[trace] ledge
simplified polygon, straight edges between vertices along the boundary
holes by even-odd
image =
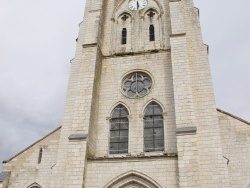
[[[73,134],[71,135],[67,138],[71,141],[77,141],[82,140],[86,140],[88,135],[86,134]]]
[[[169,2],[180,2],[182,0],[169,0]]]
[[[151,159],[168,158],[172,158],[177,159],[178,157],[177,153],[163,153],[165,154],[157,155],[146,155],[130,156],[126,155],[128,156],[108,156],[92,158],[88,158],[89,161],[106,161],[123,160],[134,160],[147,159]]]
[[[103,55],[104,58],[122,57],[127,56],[131,56],[142,55],[155,53],[170,52],[171,52],[171,47],[169,47],[165,49],[155,49],[143,51],[133,52],[120,52],[109,55]]]
[[[180,33],[176,34],[171,34],[170,37],[181,37],[186,36],[186,33]]]
[[[182,128],[177,128],[176,131],[177,134],[188,134],[192,133],[195,134],[197,130],[197,127],[184,127]]]
[[[0,174],[0,183],[4,181],[10,174],[10,172],[4,171]]]
[[[97,43],[92,43],[88,44],[83,44],[82,47],[85,48],[92,47],[96,47],[97,45]]]

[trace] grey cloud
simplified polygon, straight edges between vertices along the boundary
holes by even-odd
[[[250,90],[250,76],[249,72],[250,68],[250,39],[249,35],[250,25],[250,14],[247,8],[250,6],[250,2],[246,0],[238,1],[228,1],[224,0],[216,1],[217,0],[203,1],[195,0],[195,4],[200,10],[201,27],[202,27],[204,42],[210,46],[210,61],[212,72],[214,86],[217,105],[217,107],[246,119],[246,120],[250,120],[250,102],[249,98]]]
[[[7,159],[14,155],[60,125],[62,117],[69,73],[70,65],[70,61],[74,56],[76,43],[75,43],[78,33],[78,24],[82,21],[84,1],[80,0],[71,1],[65,0],[53,0],[55,1],[43,0],[34,1],[32,0],[18,1],[2,0],[0,3],[0,21],[1,25],[0,46],[0,150],[0,161]]]

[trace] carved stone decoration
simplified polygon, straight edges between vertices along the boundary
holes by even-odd
[[[128,75],[123,79],[122,86],[122,91],[124,94],[125,95],[130,98],[137,98],[142,97],[148,94],[152,86],[152,80],[149,75],[146,74],[141,72],[135,72]]]
[[[124,21],[125,21],[130,17],[126,14],[125,14],[120,18]]]
[[[149,14],[146,14],[151,18],[153,18],[155,14],[153,11],[150,11]]]

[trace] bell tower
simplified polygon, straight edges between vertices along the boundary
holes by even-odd
[[[194,6],[192,0],[86,0],[84,19],[80,26],[75,57],[72,61],[71,71],[56,163],[53,169],[50,187],[57,188],[83,188],[144,187],[160,188],[171,187],[230,187],[228,178],[228,174],[222,153],[218,119],[216,109],[207,51],[207,46],[203,44],[199,22],[198,10]]]

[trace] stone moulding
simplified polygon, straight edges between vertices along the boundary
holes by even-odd
[[[93,43],[89,44],[83,44],[82,47],[85,48],[92,47],[96,47],[97,45],[97,43]]]
[[[162,158],[177,159],[178,155],[177,153],[164,153],[160,155],[155,154],[154,156],[154,154],[150,155],[142,155],[144,154],[139,155],[131,156],[133,155],[121,156],[111,156],[97,157],[93,158],[89,157],[88,160],[89,161],[108,161],[125,160],[123,159],[127,160],[131,160],[148,159],[158,159]]]
[[[170,36],[171,38],[176,37],[181,37],[186,36],[186,33],[180,33],[176,34],[171,34]]]
[[[135,52],[129,52],[119,53],[121,52],[114,53],[110,55],[103,55],[103,58],[107,59],[108,58],[120,57],[131,56],[142,55],[156,53],[160,53],[171,52],[171,48],[170,46],[164,49],[152,50],[139,51]]]
[[[161,185],[150,177],[145,174],[144,174],[141,172],[133,170],[126,172],[118,176],[109,182],[103,187],[106,188],[119,187],[123,187],[131,185],[131,183],[134,183],[140,186],[146,187],[157,188],[163,188]]]
[[[193,126],[195,127],[189,127],[177,128],[176,131],[177,135],[182,134],[195,134],[197,130],[197,127]]]
[[[82,140],[86,140],[88,135],[86,134],[73,134],[71,135],[67,138],[71,141],[77,141]]]
[[[168,2],[180,2],[182,0],[171,0]]]

